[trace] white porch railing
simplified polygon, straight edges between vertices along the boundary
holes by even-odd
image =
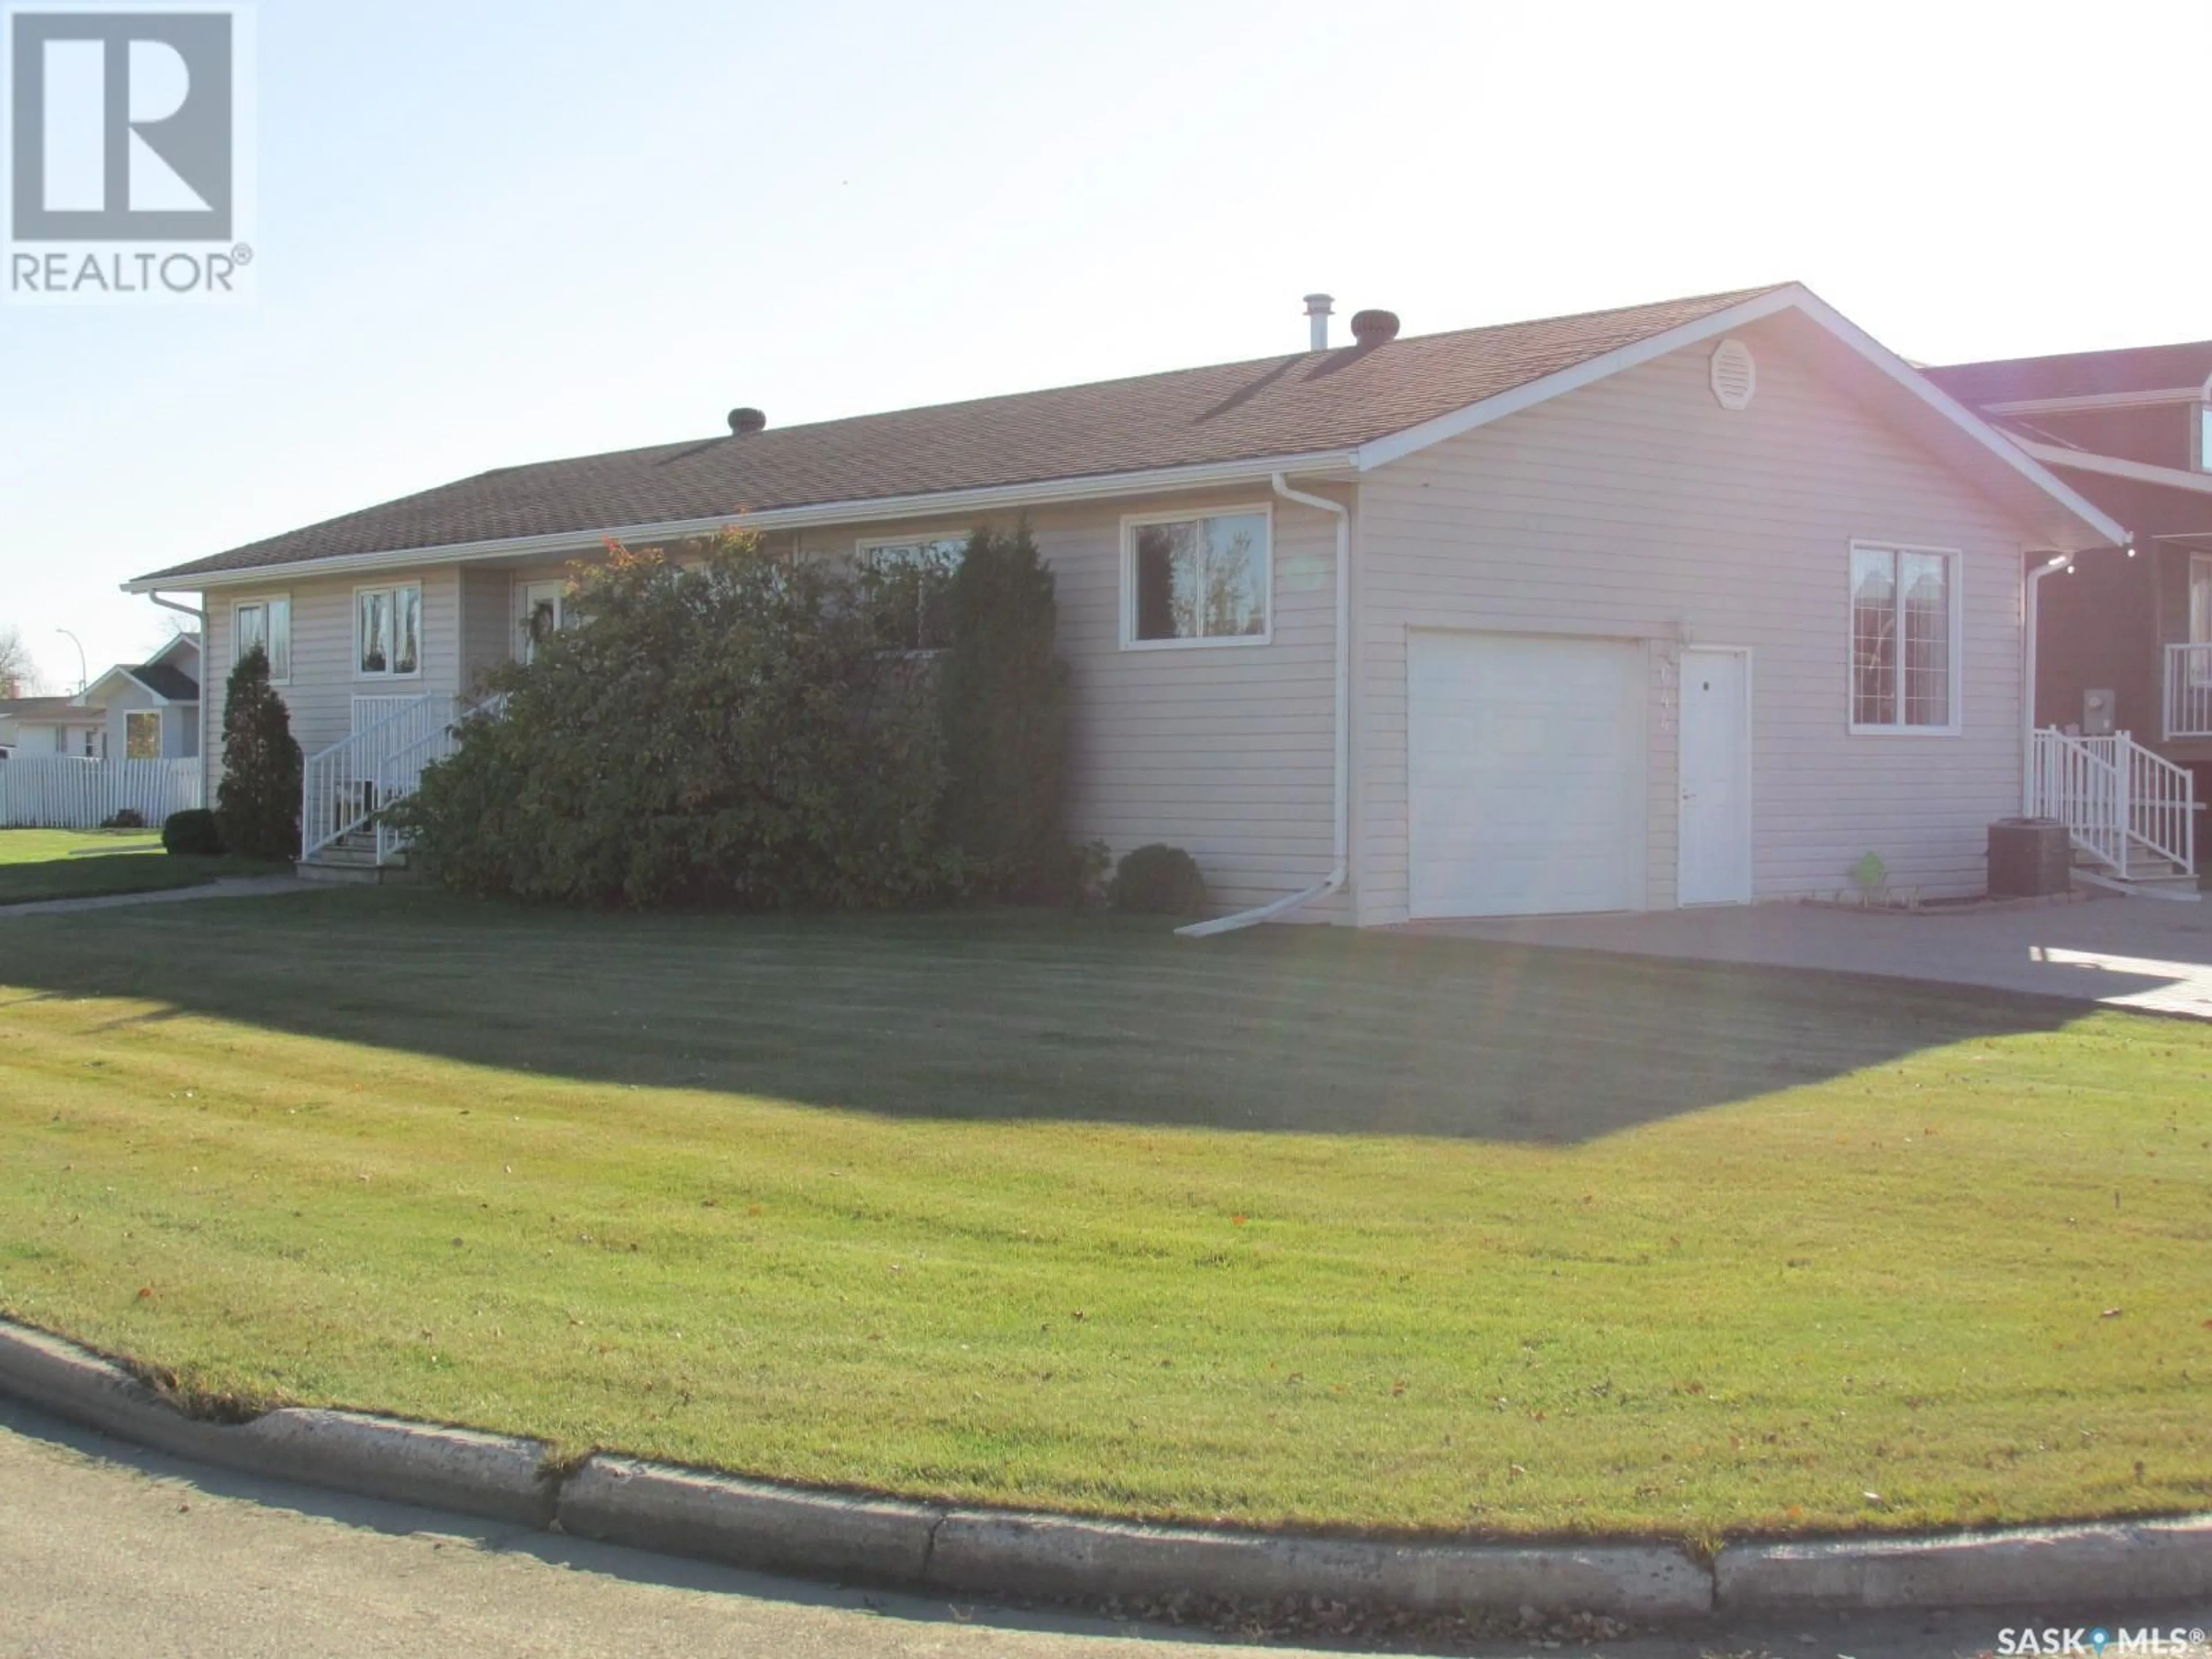
[[[2165,671],[2165,735],[2167,739],[2212,737],[2212,643],[2170,645],[2166,647]]]
[[[301,855],[305,860],[375,820],[382,809],[416,793],[425,768],[454,750],[458,700],[450,695],[435,693],[406,699],[347,738],[306,758],[303,767]],[[386,861],[388,830],[379,822],[376,836],[379,863]]]
[[[2035,732],[2029,799],[2033,814],[2065,823],[2075,844],[2124,880],[2147,869],[2148,859],[2161,860],[2182,873],[2195,874],[2195,805],[2191,773],[2136,744],[2124,732],[2106,737],[2071,737],[2052,728]]]
[[[167,815],[203,805],[202,765],[198,759],[93,759],[68,757],[18,757],[0,761],[0,828],[89,829],[98,827],[125,809],[136,811],[148,827],[158,830]]]

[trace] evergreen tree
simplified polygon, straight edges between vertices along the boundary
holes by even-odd
[[[1068,672],[1054,653],[1056,623],[1054,583],[1024,520],[1010,532],[978,527],[950,581],[947,601],[952,641],[942,666],[939,696],[949,778],[943,817],[947,842],[980,867],[982,885],[1006,898],[1064,897],[1074,869],[1060,828]]]
[[[217,817],[224,845],[232,852],[256,859],[289,860],[298,856],[302,769],[301,750],[290,733],[287,705],[269,683],[269,662],[263,648],[256,645],[246,652],[228,678],[223,725],[223,775],[217,794]]]

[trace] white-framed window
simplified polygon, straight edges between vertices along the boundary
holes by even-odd
[[[1850,550],[1850,732],[1956,735],[1960,730],[1961,605],[1960,596],[1960,556],[1959,550],[1854,542]]]
[[[356,678],[402,678],[419,676],[421,666],[422,600],[419,583],[359,587],[355,593]]]
[[[566,601],[569,583],[561,578],[520,583],[517,591],[519,616],[516,655],[524,664],[533,660],[539,645],[568,625],[570,617]]]
[[[2208,398],[2196,405],[2194,410],[2195,428],[2192,449],[2194,465],[2200,471],[2212,473],[2212,392],[2208,392]]]
[[[1138,649],[1265,644],[1271,639],[1272,509],[1263,505],[1127,516],[1122,520],[1122,647]]]
[[[929,652],[945,649],[951,642],[949,590],[951,576],[966,554],[969,538],[963,533],[860,539],[856,544],[856,556],[878,633],[887,652]]]
[[[268,655],[270,682],[281,684],[289,682],[291,661],[291,601],[289,595],[270,595],[235,603],[233,613],[233,666],[252,646],[259,645]]]
[[[162,712],[159,709],[126,710],[125,719],[125,757],[131,759],[159,759],[162,754]]]

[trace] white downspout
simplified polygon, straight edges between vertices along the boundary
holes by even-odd
[[[2023,749],[2022,817],[2035,816],[2036,711],[2040,583],[2045,578],[2071,567],[2075,556],[2060,553],[2027,574],[2025,585],[2023,665]]]
[[[1350,521],[1348,508],[1334,501],[1290,488],[1282,472],[1272,477],[1273,491],[1282,499],[1331,514],[1336,520],[1335,578],[1334,742],[1333,867],[1322,883],[1263,906],[1177,929],[1178,937],[1203,939],[1282,917],[1341,890],[1348,878],[1350,792],[1350,740],[1349,712],[1351,615]]]
[[[199,672],[201,696],[198,704],[198,750],[196,757],[202,781],[204,806],[213,798],[208,785],[208,740],[207,724],[210,700],[207,690],[209,636],[204,610],[164,599],[157,591],[146,595],[157,606],[181,613],[198,622],[200,654]]]

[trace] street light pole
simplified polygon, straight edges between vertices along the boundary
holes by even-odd
[[[80,659],[80,679],[77,695],[82,696],[88,687],[88,666],[83,647],[76,635],[65,629],[56,629],[57,632],[70,639],[76,647]]]

